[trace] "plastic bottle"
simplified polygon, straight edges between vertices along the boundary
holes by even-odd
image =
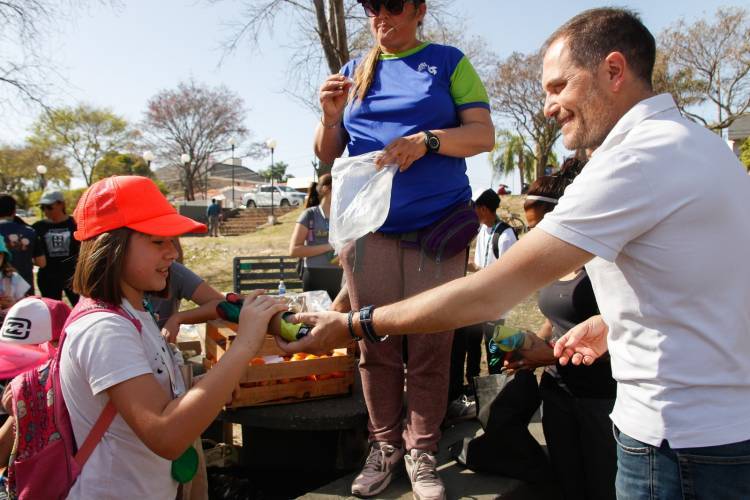
[[[278,296],[280,297],[284,297],[286,293],[286,287],[282,278],[279,282],[278,287]]]
[[[492,339],[499,349],[506,352],[514,351],[523,348],[526,342],[526,336],[524,332],[513,327],[502,325],[497,325],[495,328]]]

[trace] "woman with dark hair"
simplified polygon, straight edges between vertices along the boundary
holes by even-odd
[[[335,260],[332,247],[328,242],[332,179],[331,174],[324,174],[319,179],[314,191],[311,189],[305,209],[297,220],[290,242],[289,252],[290,256],[303,258],[302,278],[304,291],[315,290],[326,290],[333,300],[340,292],[343,271]]]
[[[380,229],[344,247],[341,253],[350,303],[341,308],[351,308],[350,324],[366,322],[374,307],[397,301],[465,275],[466,252],[443,258],[426,256],[417,243],[417,233],[468,207],[471,197],[464,158],[490,150],[495,143],[486,90],[472,65],[458,48],[419,41],[417,33],[428,10],[424,0],[359,0],[368,18],[375,43],[366,55],[348,62],[339,73],[328,77],[320,87],[321,119],[316,131],[314,150],[322,162],[330,164],[346,150],[353,156],[382,150],[377,165],[398,165],[399,170],[394,177],[388,217]],[[403,457],[416,499],[445,498],[445,488],[437,473],[435,456],[447,403],[452,330],[433,335],[415,335],[408,340],[406,415],[404,427],[404,381],[403,338],[385,338],[386,332],[374,332],[361,343],[362,356],[359,364],[368,411],[371,449],[364,467],[351,486],[355,496],[376,496],[386,488]]]
[[[309,186],[304,208],[308,208],[316,206],[320,204],[320,199],[317,190],[318,181],[313,181]]]
[[[599,313],[591,283],[584,268],[580,268],[539,291],[538,305],[547,320],[536,335],[526,335],[534,341],[530,348],[518,351],[524,358],[505,364],[512,369],[546,367],[540,383],[540,391],[543,403],[543,429],[552,464],[564,499],[598,500],[615,498],[616,451],[609,415],[613,408],[616,395],[616,383],[612,376],[609,356],[605,355],[590,366],[560,365],[554,355],[552,345],[572,327]],[[537,225],[545,215],[553,210],[564,191],[583,167],[584,163],[575,158],[568,158],[557,175],[539,177],[530,187],[524,205],[525,214],[530,229]]]

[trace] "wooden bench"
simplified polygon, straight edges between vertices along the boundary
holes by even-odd
[[[233,288],[235,293],[242,293],[253,290],[265,290],[272,292],[278,289],[279,281],[283,280],[287,291],[302,292],[302,282],[297,272],[298,258],[287,256],[241,256],[233,258]]]

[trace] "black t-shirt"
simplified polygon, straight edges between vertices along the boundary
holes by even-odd
[[[80,243],[73,237],[73,233],[78,228],[72,216],[57,224],[47,220],[36,221],[32,226],[40,239],[48,265],[38,271],[42,274],[58,276],[67,278],[71,277],[74,273],[80,247]]]
[[[552,338],[556,340],[563,336],[568,330],[592,316],[600,314],[598,308],[590,280],[584,269],[574,279],[566,281],[557,281],[540,290],[538,304],[541,311],[550,321],[553,326]],[[565,385],[574,396],[584,398],[616,398],[616,382],[612,377],[610,359],[608,353],[590,366],[581,365],[575,366],[571,364],[564,366],[557,364],[557,371]]]
[[[12,260],[11,264],[17,271],[19,275],[31,285],[30,293],[34,293],[33,258],[44,254],[35,231],[30,226],[9,220],[0,220],[0,236],[4,237],[6,245],[12,256]]]

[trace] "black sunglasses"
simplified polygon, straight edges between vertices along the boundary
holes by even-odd
[[[363,7],[367,16],[370,17],[375,17],[379,14],[381,7],[385,7],[388,12],[393,15],[399,15],[403,12],[404,6],[407,2],[411,1],[416,5],[422,2],[422,0],[359,0]]]

